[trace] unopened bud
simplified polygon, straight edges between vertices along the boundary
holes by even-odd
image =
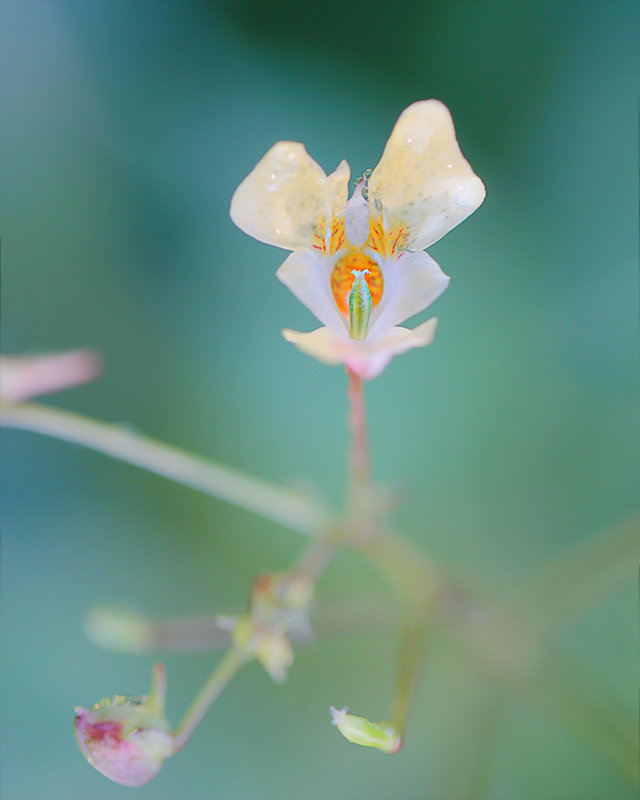
[[[127,786],[139,786],[148,782],[158,774],[166,758],[172,754],[173,740],[169,724],[164,716],[165,679],[163,664],[155,664],[153,672],[153,679],[151,691],[148,697],[115,696],[101,701],[89,709],[76,707],[75,730],[80,748],[90,764],[112,781]]]
[[[400,733],[391,725],[385,722],[373,723],[365,718],[348,714],[348,708],[337,709],[330,706],[332,723],[348,741],[367,747],[373,747],[389,754],[398,752],[402,747],[403,742]]]
[[[350,334],[353,339],[361,340],[366,337],[373,305],[371,293],[364,276],[370,273],[369,269],[351,271],[354,276],[353,284],[349,296],[350,326]]]

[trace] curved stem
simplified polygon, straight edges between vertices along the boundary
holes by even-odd
[[[174,734],[172,755],[179,752],[186,744],[214,702],[236,673],[245,662],[245,658],[235,647],[227,652],[198,693],[185,714]]]
[[[294,530],[312,535],[325,528],[328,523],[328,514],[320,504],[296,492],[245,474],[238,470],[194,455],[115,424],[103,423],[75,413],[35,404],[4,405],[0,409],[0,424],[6,427],[25,429],[84,446],[112,457],[121,460],[246,509]]]
[[[412,612],[402,631],[397,671],[396,692],[391,720],[393,725],[404,739],[411,707],[416,691],[421,668],[425,658],[430,621],[424,616]]]

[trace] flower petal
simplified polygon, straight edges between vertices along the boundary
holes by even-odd
[[[369,201],[373,217],[377,208],[386,231],[395,237],[402,230],[409,235],[403,246],[419,251],[434,243],[478,208],[486,195],[484,185],[461,154],[450,113],[444,104],[436,100],[427,100],[410,105],[400,116],[387,143],[382,158],[369,179]]]
[[[322,169],[309,155],[302,144],[293,142],[279,142],[270,149],[236,190],[232,198],[230,212],[233,222],[242,230],[260,241],[290,250],[311,248],[320,225],[330,235],[332,217],[344,218],[350,172],[347,162],[343,161],[332,175],[327,177]]]
[[[47,354],[40,356],[0,356],[0,400],[10,403],[18,403],[39,395],[55,392],[93,380],[100,372],[102,367],[99,355],[93,351],[80,349]]]
[[[399,259],[389,259],[383,263],[382,268],[384,283],[384,290],[381,302],[375,310],[370,324],[369,335],[374,335],[400,323],[428,307],[442,294],[449,284],[449,278],[425,251],[401,253]]]
[[[345,330],[345,322],[336,305],[331,289],[331,274],[333,266],[332,259],[322,257],[314,251],[308,250],[303,250],[291,253],[276,272],[276,276],[294,295],[301,302],[325,325],[332,330]]]
[[[331,365],[343,363],[365,380],[372,379],[381,373],[389,363],[392,357],[416,347],[427,346],[433,339],[437,323],[437,318],[431,318],[412,330],[401,327],[394,327],[378,337],[368,337],[364,340],[358,341],[352,339],[346,334],[326,328],[320,328],[308,333],[299,332],[287,329],[283,331],[284,338],[295,345],[303,352],[316,358],[322,362]]]

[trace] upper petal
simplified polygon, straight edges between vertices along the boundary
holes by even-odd
[[[441,269],[435,260],[423,251],[405,252],[396,259],[389,259],[383,263],[382,270],[384,282],[384,290],[381,302],[375,310],[370,323],[370,335],[375,335],[402,322],[431,305],[446,289],[450,279]]]
[[[350,171],[347,162],[343,161],[331,176],[326,176],[323,170],[309,155],[302,144],[282,141],[275,144],[236,189],[231,202],[230,215],[235,224],[245,232],[260,241],[287,249],[294,250],[313,247],[314,237],[320,237],[320,241],[327,241],[332,235],[332,219],[344,219]]]
[[[345,323],[336,305],[331,289],[331,273],[333,266],[333,260],[322,257],[313,250],[292,252],[279,268],[276,274],[277,278],[325,325],[332,330],[345,329]]]
[[[380,374],[390,362],[393,356],[417,347],[426,346],[432,342],[438,319],[432,318],[412,330],[402,327],[393,327],[382,335],[359,341],[354,340],[343,332],[320,328],[308,333],[299,332],[287,329],[282,332],[286,340],[293,343],[303,352],[316,358],[322,362],[331,365],[343,363],[363,379],[369,380]]]
[[[400,116],[391,134],[379,163],[370,177],[368,187],[372,218],[379,218],[387,232],[392,232],[392,236],[402,235],[404,246],[416,250],[421,250],[434,243],[478,208],[486,194],[484,185],[461,154],[456,138],[452,118],[446,106],[437,100],[427,100],[410,105]]]

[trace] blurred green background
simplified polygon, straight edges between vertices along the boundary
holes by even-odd
[[[52,404],[118,422],[277,481],[309,480],[337,503],[344,485],[345,374],[306,358],[280,337],[283,326],[308,331],[317,323],[273,276],[285,253],[250,240],[227,216],[231,192],[277,139],[300,140],[328,172],[345,156],[355,176],[375,165],[400,110],[415,100],[436,96],[451,108],[463,152],[487,186],[487,200],[477,213],[430,250],[453,281],[434,309],[441,321],[433,346],[397,358],[367,389],[376,476],[403,486],[408,500],[395,517],[410,540],[483,590],[495,592],[635,511],[638,461],[637,387],[637,3],[600,1],[422,2],[163,2],[159,0],[5,0],[2,10],[4,258],[3,281],[3,349],[11,354],[89,346],[103,354],[107,370],[96,383],[53,397]],[[609,761],[534,707],[512,696],[501,710],[502,724],[480,759],[483,780],[466,775],[484,728],[484,689],[459,650],[442,641],[428,662],[404,752],[394,759],[347,744],[329,724],[328,705],[346,705],[374,719],[384,717],[392,697],[394,631],[323,640],[299,653],[287,684],[275,687],[255,664],[243,671],[212,711],[189,746],[150,785],[134,791],[111,784],[83,762],[72,733],[73,708],[110,694],[145,691],[152,659],[102,652],[83,638],[83,611],[96,602],[125,602],[157,614],[239,606],[257,570],[286,568],[306,543],[295,533],[102,456],[29,433],[3,433],[4,620],[3,800],[147,798],[197,800],[299,798],[464,800],[475,792],[497,800],[629,799],[635,792]],[[636,564],[628,562],[619,587],[558,636],[558,642],[634,716],[636,709]],[[176,722],[217,655],[169,656],[169,717]],[[353,555],[345,555],[322,580],[320,603],[380,589],[381,581]]]

